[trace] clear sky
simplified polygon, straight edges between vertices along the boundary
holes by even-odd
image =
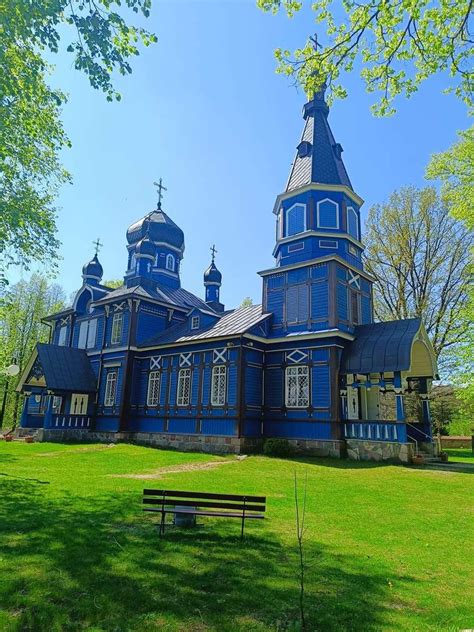
[[[73,145],[63,156],[75,182],[61,191],[58,225],[62,259],[57,280],[69,294],[81,285],[81,267],[93,254],[92,242],[99,236],[104,244],[100,254],[105,280],[123,277],[127,260],[125,233],[128,225],[156,207],[156,192],[152,182],[162,177],[167,190],[162,207],[185,232],[186,247],[180,280],[185,288],[203,297],[202,273],[210,261],[209,247],[215,242],[218,252],[216,262],[223,275],[221,298],[228,308],[237,306],[247,296],[260,303],[261,283],[256,271],[273,266],[274,225],[273,206],[276,195],[283,190],[303,126],[301,110],[306,98],[288,79],[275,74],[274,49],[280,46],[292,49],[302,44],[315,27],[309,9],[290,20],[283,14],[277,17],[259,12],[252,0],[154,0],[152,16],[143,24],[158,35],[158,44],[142,50],[140,57],[132,60],[133,74],[116,82],[123,101],[111,104],[89,86],[87,79],[73,69],[71,56],[65,54],[54,59],[57,66],[54,81],[70,94],[62,116]],[[357,74],[347,77],[348,98],[333,105],[329,121],[336,139],[344,148],[343,157],[355,190],[364,199],[363,218],[372,204],[384,201],[393,190],[407,184],[426,185],[423,175],[430,154],[447,148],[455,139],[456,131],[468,126],[465,106],[452,95],[442,95],[446,79],[441,77],[429,81],[411,100],[398,99],[396,117],[375,119],[368,108],[375,97],[367,94]]]

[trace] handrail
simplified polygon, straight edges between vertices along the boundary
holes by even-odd
[[[415,445],[415,454],[417,455],[419,454],[418,441],[413,437],[407,433],[407,437],[408,439],[413,441]]]
[[[430,442],[432,441],[432,437],[428,434],[408,422],[405,421],[406,425],[409,426],[419,432],[430,440]]]

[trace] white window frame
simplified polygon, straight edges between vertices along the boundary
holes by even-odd
[[[338,247],[338,241],[329,239],[325,240],[326,239],[323,239],[319,240],[319,247],[323,249],[337,249]],[[334,245],[326,245],[325,242],[330,242]]]
[[[97,335],[98,321],[97,317],[88,321],[88,327],[86,345],[86,349],[92,349],[96,347]]]
[[[122,312],[116,312],[113,316],[112,322],[111,339],[111,344],[120,344],[122,339],[123,331],[123,324],[124,320]]]
[[[61,346],[66,346],[67,332],[67,325],[61,325],[59,329],[58,341],[58,345]]]
[[[111,407],[115,405],[118,378],[118,374],[117,370],[112,370],[107,373],[105,389],[104,400],[104,406]]]
[[[175,272],[175,259],[174,255],[170,254],[169,253],[166,257],[166,270],[173,272]]]
[[[346,211],[347,233],[359,241],[360,240],[359,227],[359,218],[357,212],[354,207],[350,206],[348,206],[346,210]],[[356,235],[352,235],[349,230],[349,215],[351,211],[354,215],[355,219],[356,231]]]
[[[213,366],[211,380],[211,406],[225,406],[227,399],[227,367],[224,365]]]
[[[191,376],[191,368],[181,368],[178,374],[177,393],[176,400],[177,406],[182,407],[189,406],[191,401],[191,391],[192,387]]]
[[[88,394],[72,394],[71,398],[70,409],[70,415],[86,415],[88,406]]]
[[[79,349],[85,349],[87,344],[88,330],[88,321],[81,321],[79,324],[79,331],[78,342],[77,344]]]
[[[298,202],[289,207],[285,212],[285,237],[289,237],[300,234],[307,230],[307,213],[306,204]],[[288,217],[290,212],[296,207],[303,207],[303,230],[295,233],[290,234],[288,231],[289,227],[289,221]]]
[[[293,365],[285,368],[285,404],[287,408],[299,408],[297,409],[307,408],[310,404],[311,399],[310,392],[310,371],[308,365]],[[303,391],[305,390],[301,385],[301,378],[306,378],[307,382],[306,393]],[[293,380],[297,380],[295,384],[292,383]]]
[[[149,373],[148,379],[147,396],[147,406],[158,406],[160,397],[161,385],[161,370],[154,370]]]
[[[53,398],[52,405],[52,409],[54,414],[59,414],[61,411],[63,398],[60,396],[54,395]]]
[[[317,224],[318,228],[330,229],[335,230],[339,229],[339,204],[333,200],[329,198],[324,199],[317,202]],[[327,202],[331,203],[331,204],[336,207],[336,225],[329,226],[321,224],[320,217],[320,205]]]
[[[200,317],[198,316],[193,316],[191,322],[191,328],[192,330],[197,329],[199,329],[200,325]]]

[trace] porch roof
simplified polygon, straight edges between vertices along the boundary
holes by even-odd
[[[428,367],[426,377],[437,377],[436,363],[433,350],[420,318],[407,319],[375,323],[356,327],[354,332],[355,340],[348,344],[343,353],[341,363],[341,374],[364,374],[415,370],[415,360],[418,368],[418,361],[413,351],[416,342],[422,343],[425,352],[426,360],[423,366]]]
[[[66,391],[82,393],[96,392],[96,378],[85,350],[49,344],[38,343],[19,381],[17,390],[21,390],[29,385],[34,385],[38,377],[42,375],[47,389],[54,391]]]

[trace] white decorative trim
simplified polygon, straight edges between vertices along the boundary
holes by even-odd
[[[351,189],[345,185],[321,184],[311,183],[285,192],[277,196],[274,206],[273,213],[277,214],[282,201],[292,197],[298,194],[304,193],[309,191],[340,192],[344,193],[360,207],[365,201]]]
[[[150,358],[150,370],[156,369],[160,369],[161,367],[161,356],[154,356]]]
[[[308,353],[300,350],[299,349],[295,349],[295,350],[286,353],[286,359],[291,362],[294,363],[299,363],[303,361],[304,360],[308,361]]]
[[[331,230],[338,230],[340,225],[339,216],[339,204],[333,200],[329,198],[325,198],[318,201],[316,207],[317,205],[317,225],[319,228],[323,228]],[[320,220],[320,205],[326,202],[330,203],[336,207],[336,226],[325,226],[321,225]]]
[[[349,279],[348,281],[349,285],[355,285],[359,290],[360,288],[360,276],[359,274],[355,274],[352,270],[348,269],[349,275]]]
[[[291,270],[316,264],[319,264],[331,261],[335,261],[342,264],[345,267],[352,270],[369,281],[375,282],[375,278],[366,272],[353,266],[337,254],[332,254],[322,257],[318,257],[308,261],[300,262],[283,266],[267,269],[257,272],[260,276],[267,276],[272,274],[281,273]]]
[[[190,353],[184,353],[180,354],[179,359],[179,366],[182,367],[190,367],[192,363],[191,361],[192,359],[192,352],[188,352]]]
[[[213,350],[213,363],[217,363],[221,362],[225,363],[226,361],[226,349],[222,349],[220,350],[217,349]]]
[[[285,211],[285,232],[288,237],[293,237],[296,235],[300,235],[305,232],[306,232],[307,228],[307,207],[305,203],[300,202],[296,202]],[[288,234],[288,216],[290,212],[297,206],[303,207],[303,220],[304,218],[303,226],[303,230],[296,233]]]

